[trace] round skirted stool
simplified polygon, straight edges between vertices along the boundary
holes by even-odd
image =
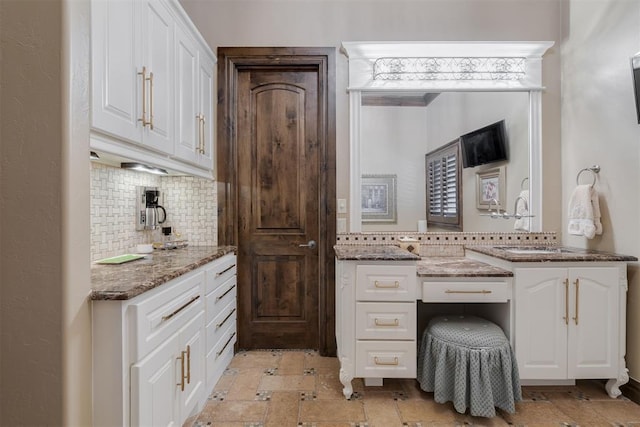
[[[469,315],[436,316],[429,323],[423,334],[418,357],[418,380],[422,389],[429,392],[434,392],[434,400],[439,403],[453,402],[454,408],[460,413],[465,413],[468,407],[472,416],[494,417],[496,407],[511,413],[515,413],[515,401],[522,400],[516,359],[509,341],[499,326],[485,319]]]

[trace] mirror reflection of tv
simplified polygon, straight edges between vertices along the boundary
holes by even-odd
[[[636,109],[638,124],[640,124],[640,52],[632,57],[631,61],[633,77],[633,81],[635,100]]]
[[[463,167],[468,168],[504,160],[508,160],[507,147],[507,141],[504,120],[494,123],[461,136],[460,139]]]

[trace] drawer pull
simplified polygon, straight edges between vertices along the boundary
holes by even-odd
[[[378,281],[375,281],[373,285],[377,288],[399,288],[399,281],[395,281],[392,286],[382,284]]]
[[[225,350],[226,348],[232,340],[236,334],[235,332],[234,332],[227,341],[220,351],[216,353],[216,358],[220,356]]]
[[[493,292],[490,290],[462,290],[451,290],[447,289],[444,293],[451,294],[489,294]]]
[[[216,274],[216,278],[221,276],[232,269],[236,266],[236,264],[232,264],[232,265],[223,270],[224,271],[218,272]]]
[[[236,284],[234,284],[226,291],[222,294],[220,296],[216,297],[216,302],[217,302],[222,299],[230,292],[236,287]]]
[[[169,314],[162,317],[162,321],[166,321],[170,319],[176,315],[181,311],[183,310],[195,301],[200,298],[199,294],[180,307],[173,312]]]
[[[390,326],[392,327],[399,326],[399,319],[394,319],[392,323],[386,322],[381,321],[377,318],[376,317],[374,321],[376,326]]]
[[[394,360],[391,362],[384,362],[379,360],[378,357],[374,357],[374,362],[376,365],[391,366],[396,366],[399,364],[398,357],[394,357]]]
[[[216,329],[217,329],[223,326],[226,322],[233,314],[236,310],[236,308],[234,308],[223,320],[222,322],[216,325]]]

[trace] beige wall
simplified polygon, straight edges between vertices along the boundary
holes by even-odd
[[[568,245],[617,252],[640,257],[640,127],[637,123],[632,87],[630,57],[640,50],[640,2],[628,0],[572,1],[566,3],[564,12],[562,55],[563,94],[562,113],[562,156],[563,224],[566,224],[568,199],[576,184],[576,174],[581,169],[598,163],[602,168],[596,185],[602,210],[603,234],[591,240],[581,237],[567,235],[563,228],[563,243]],[[628,268],[629,282],[627,317],[627,362],[632,379],[640,380],[640,337],[637,326],[640,321],[640,276],[636,262]],[[580,181],[589,182],[590,177],[583,174]]]
[[[0,203],[2,236],[0,255],[2,259],[0,313],[2,327],[1,350],[0,425],[62,425],[63,354],[62,341],[63,306],[62,229],[62,158],[61,72],[60,65],[62,10],[60,1],[1,1],[0,6],[2,23],[0,36],[2,48],[2,92],[1,96],[2,126],[0,130],[1,150]]]

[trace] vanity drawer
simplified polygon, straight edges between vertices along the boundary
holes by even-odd
[[[219,314],[222,309],[232,301],[235,301],[237,292],[236,283],[236,277],[234,276],[228,279],[225,283],[218,287],[213,291],[207,294],[205,298],[206,302],[206,323],[210,322],[215,317]]]
[[[416,269],[415,265],[400,265],[379,264],[375,265],[358,265],[356,269],[356,296],[357,300],[366,301],[411,301],[415,300],[416,294],[415,290],[416,284]]]
[[[131,304],[133,340],[133,360],[139,360],[150,351],[157,347],[191,319],[195,317],[198,312],[204,309],[202,294],[204,279],[204,272],[199,272],[168,286],[150,297],[142,296],[139,301]]]
[[[231,325],[235,331],[237,315],[235,300],[233,300],[225,307],[218,311],[218,315],[210,322],[206,325],[206,345],[207,351],[208,353],[213,345],[220,340],[225,330]]]
[[[356,339],[362,339],[395,340],[414,340],[416,337],[416,302],[375,303],[363,302],[356,303]]]
[[[422,302],[467,302],[471,303],[478,302],[505,302],[511,299],[508,282],[504,281],[426,281],[422,283]]]
[[[357,341],[356,346],[355,377],[372,378],[416,378],[416,341]]]
[[[228,254],[213,262],[213,265],[206,269],[206,279],[205,292],[208,293],[225,283],[228,279],[236,275],[237,267],[237,258],[235,254]]]

